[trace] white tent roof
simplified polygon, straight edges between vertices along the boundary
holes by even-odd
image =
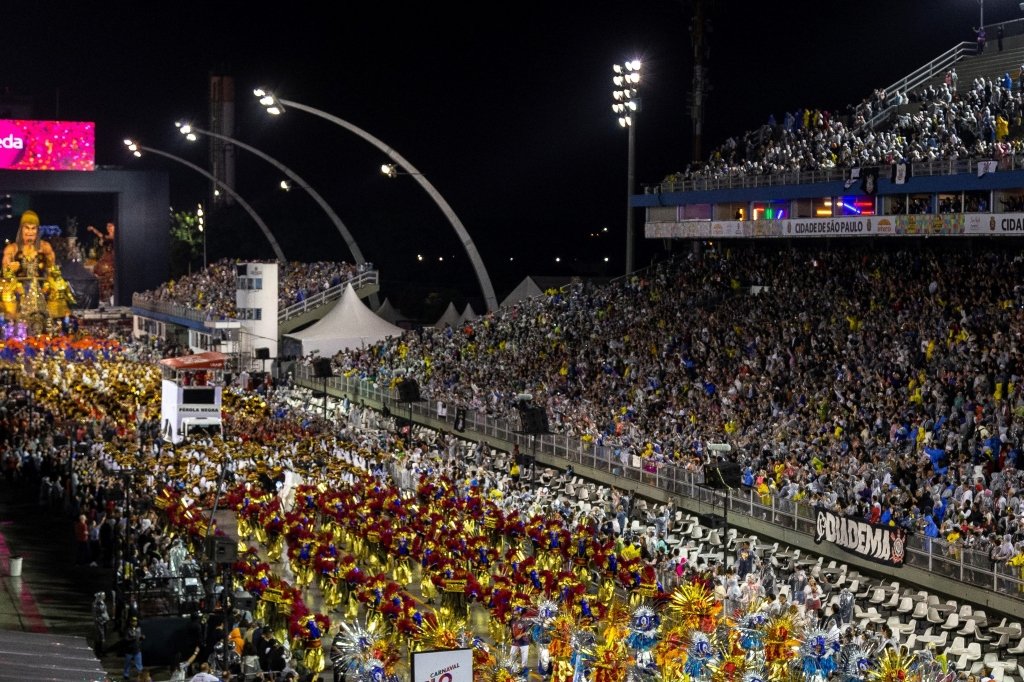
[[[476,320],[479,316],[475,312],[472,307],[470,303],[467,303],[465,308],[463,312],[459,318],[459,325]]]
[[[397,324],[399,320],[407,319],[406,316],[391,303],[389,298],[386,298],[376,311],[376,314],[383,319],[394,324]]]
[[[442,315],[434,325],[435,328],[439,329],[443,329],[447,326],[456,326],[460,324],[460,316],[453,302],[449,302],[448,306]]]
[[[303,355],[317,349],[322,357],[329,357],[341,350],[369,345],[388,337],[401,335],[404,330],[378,316],[363,303],[352,286],[348,284],[344,293],[331,310],[320,320],[306,329],[285,335],[286,337],[301,340]]]

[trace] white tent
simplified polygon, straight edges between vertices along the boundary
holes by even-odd
[[[569,276],[540,276],[532,275],[524,278],[509,295],[502,300],[500,307],[504,307],[521,301],[539,296],[549,289],[559,289],[573,280]]]
[[[538,276],[532,275],[524,278],[500,303],[501,308],[511,305],[523,300],[539,296],[550,290],[567,291],[567,286],[577,281],[583,281],[576,277],[568,276]],[[585,280],[595,284],[607,283],[612,278],[602,277],[589,277]]]
[[[461,325],[467,322],[471,322],[475,320],[479,317],[475,312],[472,307],[468,302],[465,308],[459,319],[458,324]]]
[[[460,315],[455,307],[453,302],[450,302],[442,315],[433,326],[438,329],[443,329],[447,326],[458,326],[460,323]]]
[[[331,310],[320,320],[306,329],[285,335],[286,338],[296,339],[301,342],[303,355],[318,350],[321,357],[331,357],[339,351],[369,345],[388,337],[401,335],[404,330],[378,316],[363,303],[352,286],[348,284],[344,293]]]
[[[393,324],[397,324],[401,320],[407,320],[408,318],[390,302],[390,298],[386,298],[376,311],[376,314],[383,319]]]

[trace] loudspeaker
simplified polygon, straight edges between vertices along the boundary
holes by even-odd
[[[521,415],[522,431],[526,434],[544,434],[548,433],[548,420],[546,412],[543,407],[535,406],[532,406],[521,409]]]
[[[268,360],[270,357],[269,352],[269,348],[256,348],[254,352],[255,352],[255,359],[260,360]]]
[[[207,537],[207,542],[206,546],[208,559],[217,564],[227,564],[234,563],[237,559],[237,543],[230,538],[219,536]]]
[[[233,596],[233,601],[236,608],[241,611],[251,611],[254,607],[255,600],[251,592],[243,590],[237,590]]]
[[[716,466],[712,465],[705,467],[705,485],[709,487],[718,489],[733,488],[737,488],[741,486],[742,477],[739,464],[732,462],[722,462]]]
[[[418,384],[415,380],[407,378],[398,384],[399,400],[401,402],[416,402],[420,400],[420,392]]]
[[[188,658],[202,640],[202,627],[198,617],[184,618],[179,615],[169,616],[148,617],[140,620],[140,625],[146,637],[141,641],[141,651],[147,666],[167,666],[174,665]]]
[[[328,378],[333,376],[330,358],[318,358],[313,360],[314,378]]]

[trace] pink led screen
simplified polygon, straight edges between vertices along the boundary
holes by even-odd
[[[91,122],[47,121],[0,119],[0,169],[19,170],[50,170],[95,171],[95,124]]]

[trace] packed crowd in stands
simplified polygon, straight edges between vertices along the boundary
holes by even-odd
[[[139,294],[143,301],[165,302],[197,310],[203,310],[210,316],[218,318],[232,318],[236,316],[236,292],[237,265],[244,261],[226,258],[210,264],[204,269],[169,281],[157,289]],[[311,263],[292,261],[282,265],[279,270],[279,308],[284,308],[307,299],[342,283],[361,273],[374,268],[369,262],[358,265],[343,262],[321,261]]]
[[[810,108],[785,113],[781,124],[772,114],[765,124],[738,137],[730,137],[712,152],[707,162],[692,165],[684,172],[668,176],[667,181],[747,175],[765,175],[801,171],[952,159],[1008,159],[1024,150],[1024,140],[1010,132],[1021,130],[1024,108],[1022,104],[1024,69],[1022,64],[1016,80],[1007,72],[992,78],[977,78],[968,89],[960,89],[953,68],[941,83],[928,85],[910,94],[896,93],[888,96],[880,89],[846,113]],[[866,125],[874,113],[890,106],[895,107],[895,113],[886,124],[876,129]]]
[[[1018,545],[1024,540],[1024,495],[1017,461],[1024,438],[1024,394],[1021,390],[1024,293],[1019,286],[1024,257],[1018,250],[954,249],[937,246],[910,251],[797,249],[775,253],[739,246],[661,266],[602,288],[584,284],[513,305],[457,329],[424,329],[334,358],[340,373],[388,382],[401,371],[414,373],[424,398],[514,420],[518,395],[528,393],[550,413],[551,429],[632,455],[697,470],[703,464],[707,442],[729,442],[764,493],[790,499],[814,499],[844,514],[869,519],[883,514],[894,523],[934,535],[959,534],[966,543],[986,543],[1009,533]],[[764,287],[755,296],[749,285]]]

